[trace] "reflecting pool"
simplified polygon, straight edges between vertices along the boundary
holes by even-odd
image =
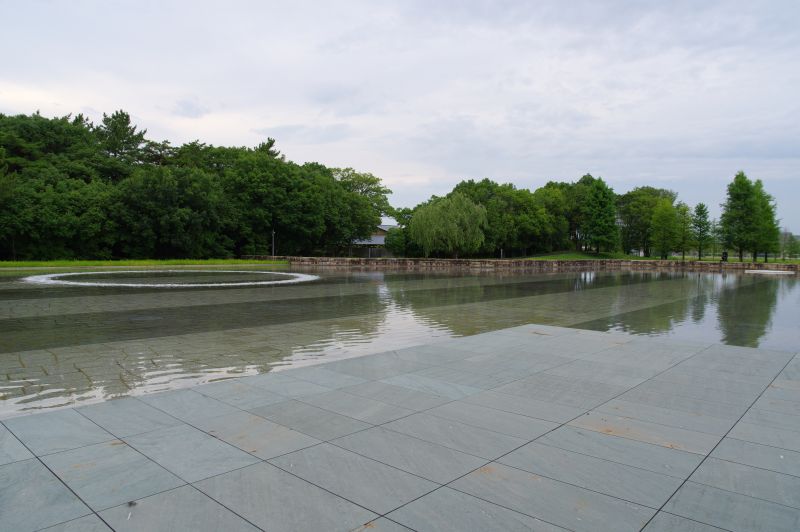
[[[291,272],[318,275],[319,279],[295,284],[219,287],[86,286],[44,285],[22,282],[23,277],[57,271],[8,271],[0,273],[0,418],[41,409],[192,385],[223,378],[375,352],[530,323],[536,323],[786,350],[800,349],[800,291],[797,276],[776,276],[658,272],[631,272],[540,274],[510,274],[371,272],[295,269]],[[98,274],[99,268],[63,279],[134,284],[199,284],[240,283],[255,279],[286,279],[282,276],[255,272],[288,270],[271,265],[266,267],[223,267],[199,271]]]

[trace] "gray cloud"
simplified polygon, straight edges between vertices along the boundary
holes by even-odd
[[[382,176],[394,191],[393,202],[407,206],[446,191],[460,179],[490,177],[533,188],[553,178],[573,180],[588,171],[606,178],[619,192],[649,182],[675,189],[684,200],[717,206],[723,199],[725,186],[738,169],[763,180],[777,198],[783,221],[800,232],[800,211],[791,207],[800,200],[800,110],[795,93],[800,85],[800,3],[793,0],[558,1],[492,0],[297,2],[274,5],[242,0],[229,2],[224,9],[212,1],[110,3],[88,0],[78,3],[0,2],[0,10],[15,22],[0,32],[0,44],[7,53],[0,76],[0,112],[62,114],[84,110],[93,118],[123,107],[153,136],[177,143],[198,138],[211,144],[254,145],[271,135],[289,159],[360,168]],[[38,39],[30,40],[28,28],[36,26]],[[92,27],[92,32],[75,32],[73,27]]]
[[[344,123],[337,123],[328,125],[312,126],[300,124],[285,125],[261,128],[254,130],[258,134],[264,136],[283,140],[287,142],[296,142],[306,144],[321,144],[341,141],[349,137],[352,131],[350,127]]]
[[[173,108],[173,114],[177,116],[188,118],[199,118],[205,115],[209,112],[206,108],[202,106],[195,101],[190,99],[183,99],[176,102]]]

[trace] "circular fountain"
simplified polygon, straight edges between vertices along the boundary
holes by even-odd
[[[302,283],[317,280],[319,276],[297,273],[250,270],[197,270],[182,269],[178,270],[129,270],[59,273],[29,276],[20,280],[24,282],[36,284],[89,287],[160,288],[168,289],[173,288],[206,288],[229,287],[268,286]],[[96,279],[87,280],[69,279],[70,277],[121,276],[127,275],[135,277],[144,274],[151,276],[185,274],[198,273],[207,274],[211,273],[230,274],[257,275],[255,280],[220,282],[149,282],[145,279],[141,282],[117,282],[112,279],[108,281]],[[269,279],[257,278],[269,275]]]

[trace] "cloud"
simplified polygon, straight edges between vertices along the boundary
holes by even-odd
[[[673,188],[687,201],[718,205],[724,198],[725,185],[739,168],[764,180],[767,190],[775,191],[783,221],[800,231],[800,210],[790,208],[800,200],[800,107],[795,94],[800,82],[800,3],[793,0],[729,0],[646,2],[637,0],[573,1],[490,0],[299,2],[270,6],[248,1],[232,1],[224,10],[211,1],[119,4],[88,0],[78,4],[20,2],[6,8],[17,22],[0,32],[0,46],[11,51],[26,43],[25,54],[7,54],[0,76],[0,112],[62,114],[88,109],[129,111],[153,139],[167,138],[175,143],[198,139],[217,145],[254,145],[271,135],[288,158],[372,171],[390,183],[397,205],[412,205],[432,194],[444,194],[460,179],[491,177],[534,188],[553,178],[573,180],[588,171],[604,177],[620,192],[649,181]],[[34,23],[39,30],[33,42],[26,33]],[[74,33],[71,28],[87,26],[94,31]]]
[[[177,101],[173,107],[173,114],[177,116],[188,118],[200,118],[209,113],[209,111],[194,100],[188,99],[182,99]]]
[[[344,123],[337,123],[328,125],[312,126],[299,124],[283,125],[279,126],[260,128],[253,131],[262,136],[275,138],[280,141],[293,142],[305,144],[321,144],[341,141],[349,137],[352,133],[351,127]]]

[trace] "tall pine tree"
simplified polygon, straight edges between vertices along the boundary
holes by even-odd
[[[753,260],[755,261],[758,253],[763,253],[765,262],[767,262],[769,253],[778,253],[780,246],[780,229],[778,220],[776,218],[776,205],[773,197],[765,191],[761,180],[756,180],[754,187],[754,191],[756,202],[756,229],[755,238],[753,244]]]
[[[757,236],[757,219],[758,203],[754,186],[744,172],[739,171],[727,188],[727,197],[723,206],[723,212],[721,218],[721,223],[725,246],[736,250],[740,261],[743,261],[744,252],[755,248]]]
[[[709,219],[709,214],[707,206],[703,203],[698,203],[695,207],[692,216],[692,230],[693,236],[698,252],[698,259],[702,261],[703,252],[711,238],[711,223]]]

